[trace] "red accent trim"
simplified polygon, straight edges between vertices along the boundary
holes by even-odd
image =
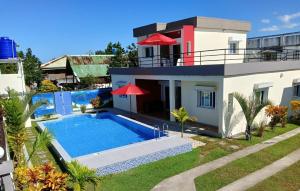
[[[183,46],[183,51],[184,53],[183,58],[184,64],[185,66],[189,66],[194,65],[194,31],[194,26],[190,25],[184,25],[182,31]],[[192,53],[188,54],[188,42],[192,43],[191,44],[191,52]]]

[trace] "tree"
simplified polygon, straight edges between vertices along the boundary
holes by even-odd
[[[40,66],[41,66],[41,62],[38,57],[33,54],[31,49],[29,47],[24,55],[24,53],[22,51],[18,52],[18,56],[23,59],[23,66],[24,70],[25,80],[26,85],[29,85],[35,82],[39,84],[42,79],[42,72]]]
[[[37,102],[29,107],[28,107],[34,92],[26,94],[22,99],[19,95],[15,90],[8,89],[8,98],[1,101],[1,105],[3,106],[4,114],[9,145],[13,152],[13,159],[16,161],[17,165],[23,165],[25,161],[23,153],[23,147],[27,138],[25,128],[25,123],[28,119],[35,111],[39,107],[47,103],[46,101],[41,101]]]
[[[267,100],[262,102],[261,101],[259,98],[258,94],[254,93],[248,98],[239,93],[234,93],[233,95],[235,99],[236,99],[241,107],[246,120],[246,128],[245,132],[246,140],[251,140],[251,133],[253,122],[256,117],[261,110],[266,106],[271,105],[271,101]]]
[[[58,91],[58,87],[53,83],[49,80],[43,80],[41,83],[40,89],[38,89],[42,92],[53,92]]]
[[[86,185],[87,183],[91,183],[95,185],[97,185],[100,180],[100,178],[96,175],[96,171],[94,170],[92,170],[87,167],[80,164],[76,161],[72,161],[69,163],[67,163],[67,169],[69,174],[70,180],[73,184],[74,191],[78,191],[85,190]]]
[[[186,108],[182,107],[177,110],[172,111],[171,113],[176,119],[180,124],[181,130],[181,137],[183,138],[184,127],[184,123],[188,121],[195,121],[195,117],[190,117],[188,113],[185,109]]]
[[[132,66],[138,66],[138,53],[137,46],[133,43],[131,43],[131,44],[127,46],[126,54],[128,58],[129,65]]]
[[[86,77],[82,78],[80,83],[90,88],[92,88],[93,85],[99,82],[99,78],[96,77],[90,74],[89,73]]]

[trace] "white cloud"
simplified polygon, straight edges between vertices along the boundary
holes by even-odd
[[[263,32],[267,32],[278,31],[279,29],[279,27],[277,25],[273,25],[269,27],[266,27],[259,30]]]
[[[295,12],[297,13],[289,14],[282,15],[278,17],[280,21],[282,21],[284,23],[290,23],[291,21],[292,20],[300,17],[300,12]]]
[[[281,22],[277,25],[268,26],[260,29],[260,31],[267,32],[277,31],[283,29],[292,29],[296,28],[300,26],[300,20],[299,23],[297,19],[300,19],[300,12],[294,12],[296,13],[280,15],[276,17],[279,22]],[[271,22],[271,20],[269,19],[263,19],[262,18],[261,23],[266,24],[270,24]]]
[[[261,22],[265,24],[269,24],[270,22],[270,20],[268,19],[262,19]]]

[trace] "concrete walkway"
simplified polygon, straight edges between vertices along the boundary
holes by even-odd
[[[226,156],[204,164],[184,172],[164,180],[154,187],[152,191],[195,191],[196,189],[194,182],[194,179],[202,175],[221,167],[224,166],[233,161],[264,149],[284,140],[296,135],[300,133],[300,128],[298,128],[278,136],[263,142],[246,148]]]
[[[243,191],[254,186],[258,183],[281,171],[295,163],[300,160],[300,149],[297,150],[282,158],[267,166],[248,175],[224,187],[218,190],[219,191]]]

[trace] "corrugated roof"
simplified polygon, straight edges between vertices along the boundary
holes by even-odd
[[[109,61],[112,56],[110,55],[98,55],[96,56],[68,56],[67,59],[73,71],[74,75],[80,78],[87,77],[85,76],[91,75],[95,77],[98,77],[107,76],[108,70],[108,65]]]
[[[62,56],[62,57],[57,58],[50,61],[46,63],[41,65],[41,69],[44,70],[49,70],[60,69],[64,69],[66,68],[66,64],[67,58],[66,56]]]

